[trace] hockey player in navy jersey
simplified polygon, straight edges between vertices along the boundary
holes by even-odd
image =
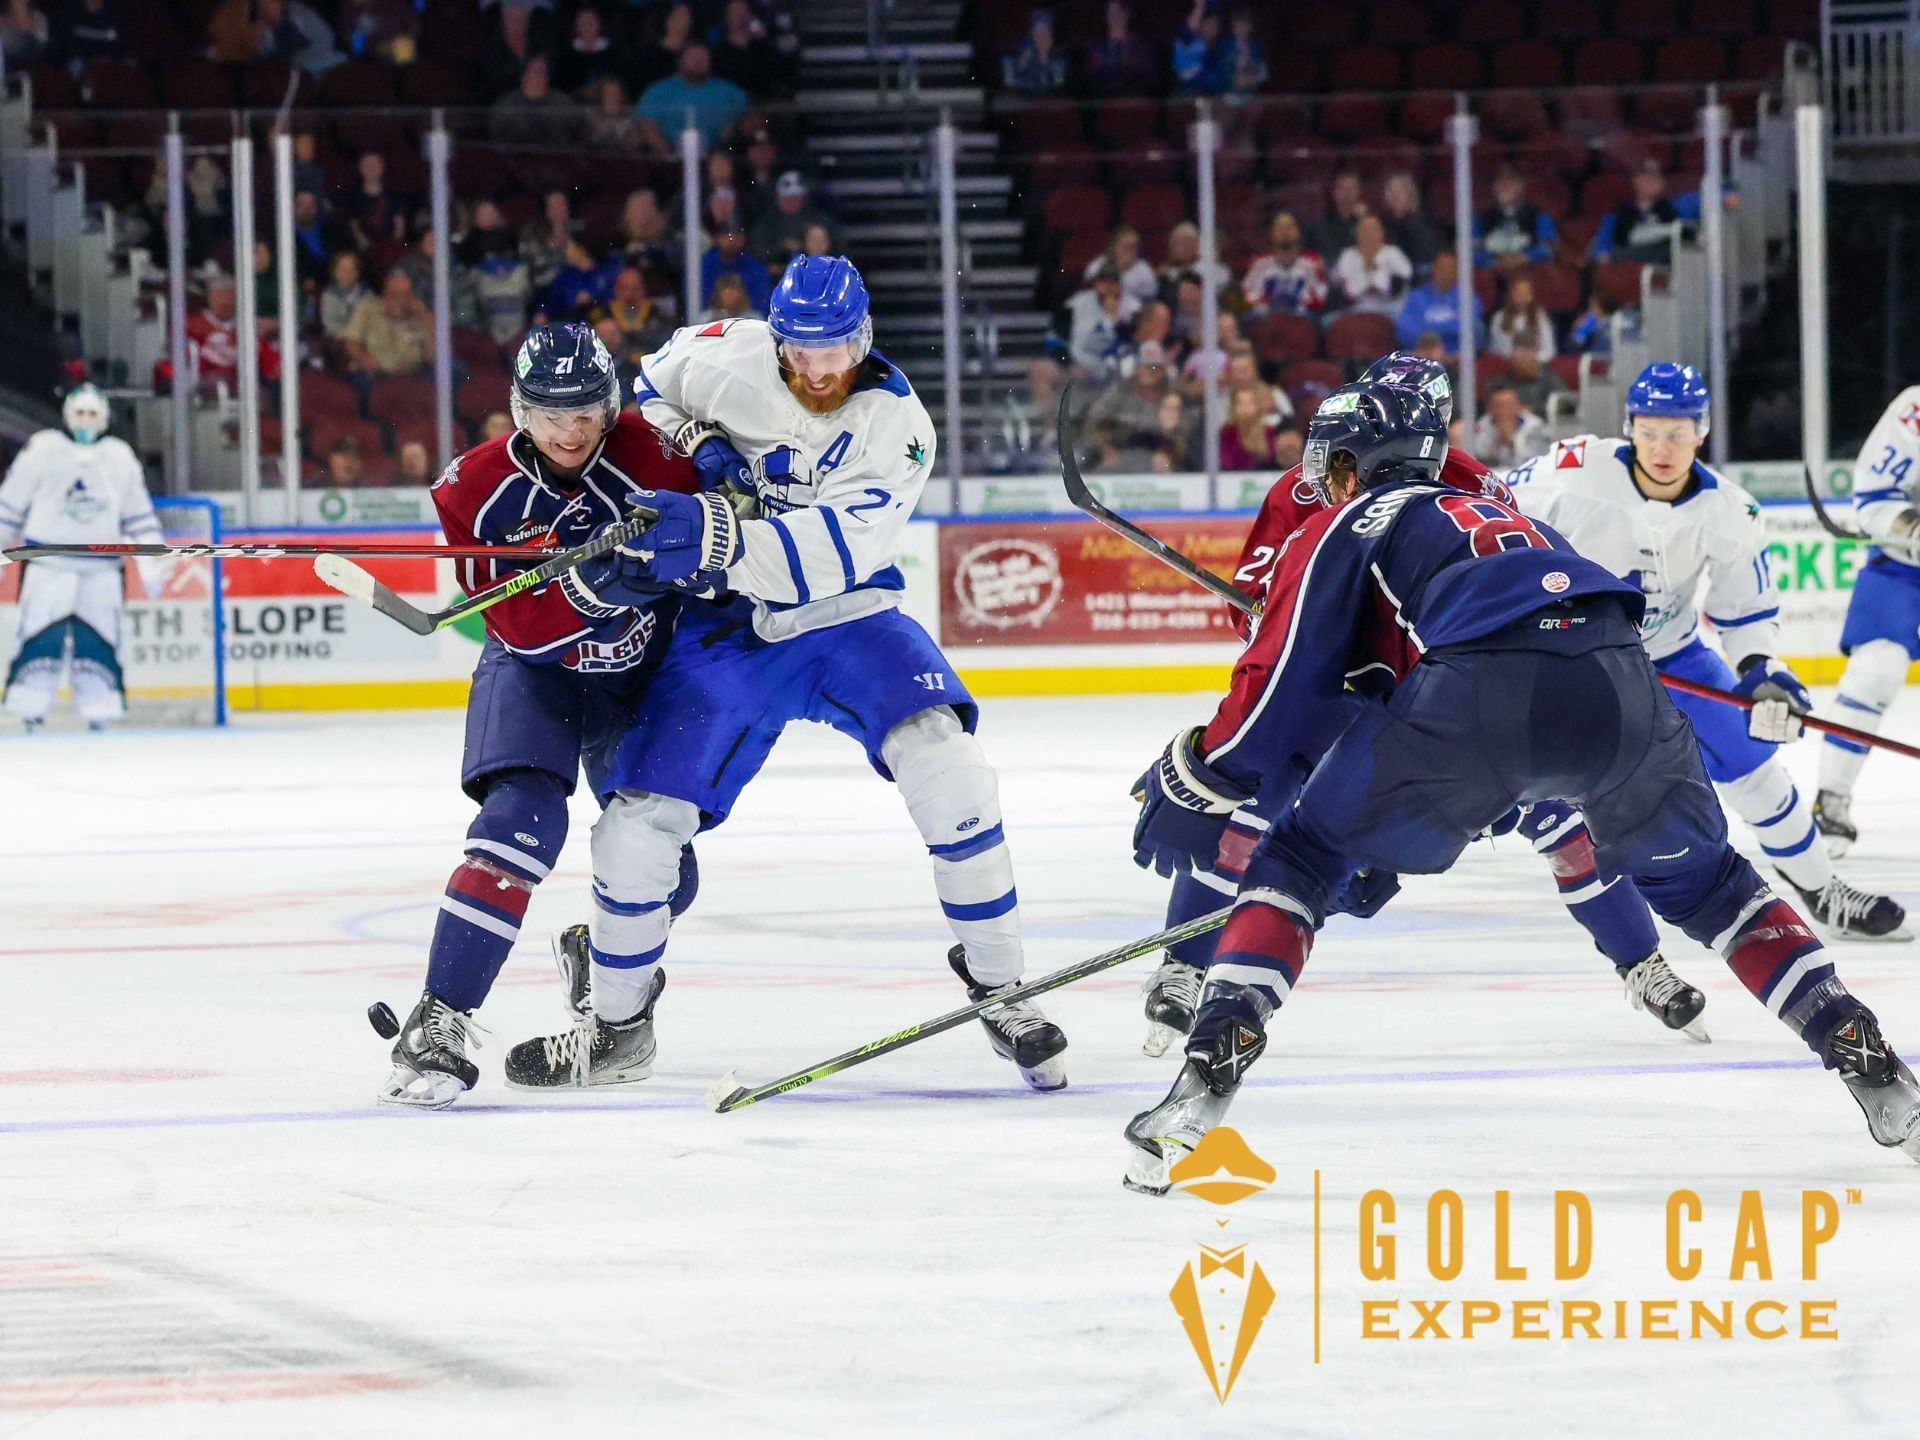
[[[1399,387],[1362,383],[1331,395],[1309,425],[1304,475],[1334,503],[1295,533],[1279,558],[1260,625],[1211,723],[1179,733],[1139,782],[1144,801],[1134,841],[1138,863],[1208,864],[1235,803],[1266,784],[1301,782],[1297,797],[1254,846],[1208,974],[1181,1070],[1165,1100],[1130,1123],[1130,1187],[1163,1194],[1169,1166],[1222,1118],[1330,913],[1373,914],[1395,891],[1397,874],[1444,872],[1474,837],[1521,804],[1563,798],[1582,807],[1601,873],[1631,875],[1656,911],[1697,940],[1720,949],[1736,976],[1846,1081],[1876,1141],[1920,1157],[1920,1087],[1881,1037],[1873,1014],[1839,982],[1816,934],[1728,843],[1725,820],[1684,717],[1668,699],[1638,638],[1645,597],[1509,505],[1440,487],[1446,428],[1417,394]]]
[[[1701,1020],[1706,996],[1672,972],[1660,951],[1658,936],[1646,905],[1627,880],[1598,874],[1591,840],[1578,814],[1557,801],[1530,806],[1497,828],[1500,833],[1516,827],[1548,864],[1562,901],[1621,980],[1629,1002],[1670,1028],[1703,1042],[1708,1038]],[[1230,816],[1214,863],[1174,874],[1166,921],[1169,929],[1206,914],[1234,893],[1251,846],[1293,794],[1289,784],[1276,795],[1253,795]],[[1288,536],[1325,506],[1297,466],[1278,477],[1251,527],[1233,576],[1236,588],[1264,605],[1267,584]],[[1144,988],[1149,1032],[1142,1050],[1155,1057],[1190,1030],[1207,964],[1220,938],[1216,931],[1171,946]],[[1452,418],[1452,382],[1443,364],[1410,353],[1396,352],[1375,361],[1361,379],[1413,387],[1435,408],[1444,426]],[[1473,494],[1511,503],[1513,494],[1498,476],[1460,449],[1449,449],[1439,477],[1446,485]],[[1251,617],[1242,616],[1242,638],[1250,638]]]
[[[595,876],[591,1022],[513,1047],[506,1066],[510,1082],[530,1086],[619,1084],[633,1058],[654,1053],[652,1013],[667,936],[666,905],[680,851],[700,829],[721,824],[788,724],[805,718],[829,724],[860,744],[877,775],[895,784],[931,856],[935,889],[956,942],[947,959],[974,1000],[1000,1000],[980,1015],[991,1044],[1037,1090],[1063,1087],[1065,1037],[1020,990],[1024,962],[1015,885],[993,770],[974,735],[978,707],[934,641],[897,607],[904,580],[896,564],[902,531],[934,466],[937,439],[928,414],[901,372],[873,349],[865,286],[850,261],[804,256],[788,264],[764,321],[740,319],[684,328],[642,362],[634,389],[644,415],[690,457],[706,488],[699,497],[655,496],[660,522],[618,554],[623,583],[677,585],[715,595],[716,603],[691,602],[634,725],[613,752],[593,847]]]
[[[569,800],[583,765],[597,791],[610,742],[624,729],[672,631],[679,603],[664,584],[621,585],[607,563],[590,564],[485,611],[488,634],[470,688],[460,784],[481,809],[468,831],[464,857],[447,883],[430,946],[426,987],[392,1048],[393,1071],[380,1100],[441,1109],[474,1085],[479,1072],[467,1053],[470,1023],[513,946],[534,887],[549,874],[567,837]],[[513,548],[575,543],[628,514],[626,495],[637,489],[693,491],[698,479],[686,460],[666,455],[658,434],[639,416],[623,415],[612,357],[588,326],[536,327],[518,352],[511,403],[516,430],[457,456],[430,491],[447,538],[453,546],[500,546],[503,559],[457,561],[461,587],[471,594],[525,567],[512,562]],[[563,973],[577,986],[584,978],[584,937],[576,926],[555,942]],[[690,904],[696,880],[690,848],[674,857],[675,906]]]

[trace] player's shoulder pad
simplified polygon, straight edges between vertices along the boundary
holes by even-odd
[[[115,458],[138,471],[144,473],[136,453],[126,440],[117,436],[107,435],[94,442]]]
[[[1749,491],[1704,462],[1695,460],[1694,469],[1703,490],[1711,492],[1727,514],[1761,524],[1761,508]]]
[[[602,451],[605,459],[644,488],[678,489],[690,493],[698,489],[698,478],[690,460],[673,452],[668,437],[636,412],[626,411],[619,415]]]
[[[484,441],[456,455],[433,483],[434,490],[469,483],[495,483],[518,470],[507,449],[516,431],[507,434]]]

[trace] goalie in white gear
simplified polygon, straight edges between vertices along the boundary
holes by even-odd
[[[1671,694],[1694,728],[1707,771],[1730,808],[1749,824],[1770,864],[1792,885],[1813,917],[1836,939],[1909,940],[1903,909],[1890,898],[1861,891],[1838,879],[1816,834],[1812,811],[1774,752],[1804,731],[1798,717],[1810,707],[1806,688],[1777,657],[1778,610],[1760,507],[1745,491],[1699,462],[1697,452],[1709,429],[1709,397],[1704,381],[1692,366],[1661,363],[1648,366],[1629,389],[1624,440],[1586,436],[1565,440],[1507,476],[1521,511],[1554,527],[1585,556],[1637,583],[1647,597],[1642,636],[1658,672],[1740,693],[1756,702],[1750,711],[1677,692]],[[1702,640],[1696,598],[1705,577],[1706,611],[1735,667]]]
[[[1836,700],[1850,726],[1877,734],[1886,710],[1906,683],[1910,662],[1920,659],[1920,511],[1915,502],[1920,456],[1920,385],[1904,389],[1888,406],[1857,457],[1853,474],[1853,507],[1860,530],[1880,541],[1857,576],[1838,648],[1848,657]],[[1853,786],[1867,757],[1868,746],[1830,734],[1822,742],[1814,815],[1832,855],[1843,855],[1858,836],[1850,811]]]
[[[63,404],[64,430],[46,429],[32,436],[0,483],[0,548],[39,544],[138,543],[164,541],[138,459],[126,442],[106,434],[111,419],[108,400],[95,386],[83,384],[70,391]],[[3,707],[33,731],[43,724],[66,678],[78,713],[96,731],[126,715],[124,680],[119,658],[126,595],[123,562],[120,558],[54,556],[25,563],[20,587],[18,643],[6,676]],[[164,561],[145,559],[137,562],[148,591],[157,590],[165,574]]]
[[[661,518],[588,582],[616,600],[626,587],[670,585],[708,600],[690,600],[635,720],[610,759],[605,812],[593,831],[595,911],[590,935],[592,1024],[516,1046],[506,1062],[509,1082],[525,1085],[621,1083],[622,1031],[651,1012],[654,972],[667,944],[667,897],[681,848],[701,829],[721,823],[788,723],[804,718],[828,724],[860,743],[876,773],[895,784],[931,856],[935,892],[956,941],[947,959],[974,1001],[998,1000],[980,1016],[991,1044],[1037,1090],[1063,1087],[1065,1037],[1020,990],[1024,961],[1012,865],[1002,826],[995,774],[973,734],[978,708],[932,638],[900,609],[899,541],[935,461],[935,430],[902,372],[872,351],[866,291],[855,267],[841,256],[801,257],[787,265],[765,321],[736,319],[682,329],[640,365],[634,391],[645,418],[690,457],[702,480],[702,495],[642,494]]]

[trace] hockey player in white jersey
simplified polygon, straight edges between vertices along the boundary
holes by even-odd
[[[1909,940],[1903,909],[1890,898],[1859,891],[1833,874],[1830,858],[1817,839],[1812,813],[1775,751],[1804,731],[1797,714],[1811,707],[1806,687],[1777,656],[1778,610],[1760,507],[1745,491],[1699,462],[1698,449],[1708,432],[1711,405],[1705,381],[1692,366],[1658,363],[1646,367],[1628,391],[1624,440],[1587,436],[1563,440],[1507,477],[1522,511],[1553,526],[1586,556],[1638,584],[1647,598],[1642,637],[1659,672],[1737,692],[1756,701],[1750,711],[1680,693],[1671,696],[1692,723],[1708,772],[1730,808],[1751,826],[1765,856],[1797,892],[1811,915],[1836,939]],[[1697,597],[1705,577],[1705,614],[1719,631],[1733,668],[1701,638]]]
[[[1853,502],[1858,528],[1881,541],[1857,576],[1838,648],[1847,658],[1837,700],[1851,726],[1877,734],[1887,709],[1905,684],[1910,662],[1920,659],[1920,511],[1914,498],[1920,477],[1920,385],[1904,389],[1886,409],[1854,463]],[[1865,745],[1830,734],[1822,740],[1815,817],[1831,854],[1842,856],[1858,836],[1850,809],[1853,787],[1869,750]]]
[[[163,538],[137,457],[124,441],[106,434],[111,419],[108,400],[96,387],[85,383],[68,392],[63,405],[64,430],[48,429],[34,433],[0,483],[0,548],[19,545],[160,542]],[[5,681],[3,707],[33,731],[41,728],[67,675],[78,714],[96,731],[125,716],[124,678],[118,656],[125,606],[125,578],[121,559],[57,556],[26,563],[20,589],[18,644]],[[164,562],[149,559],[138,562],[147,589],[156,591],[165,573]]]
[[[764,321],[740,319],[684,328],[640,365],[634,392],[646,419],[691,458],[705,488],[699,496],[643,495],[662,517],[640,540],[581,571],[581,580],[610,604],[624,604],[627,588],[674,584],[716,599],[687,605],[663,663],[608,766],[605,812],[593,831],[595,909],[590,933],[592,1019],[568,1033],[516,1045],[505,1063],[509,1083],[532,1086],[622,1083],[654,1049],[652,1014],[680,851],[698,831],[721,823],[792,720],[822,721],[860,742],[877,774],[895,784],[931,855],[935,891],[957,942],[947,958],[975,1001],[1005,997],[981,1015],[991,1043],[1038,1090],[1064,1087],[1064,1035],[1019,991],[1024,965],[1016,892],[993,771],[973,734],[978,709],[935,642],[897,606],[904,582],[896,563],[902,532],[935,461],[936,436],[928,414],[902,373],[872,349],[866,290],[855,267],[842,257],[800,257],[787,266]]]

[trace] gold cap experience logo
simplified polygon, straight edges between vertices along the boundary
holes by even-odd
[[[1248,1255],[1246,1244],[1223,1247],[1200,1243],[1168,1295],[1219,1401],[1224,1404],[1240,1374],[1277,1295],[1260,1264]],[[1208,1131],[1194,1151],[1173,1165],[1168,1172],[1173,1188],[1223,1209],[1267,1188],[1276,1178],[1276,1170],[1255,1154],[1237,1131],[1227,1126]],[[1230,1219],[1222,1215],[1214,1223],[1223,1231]]]

